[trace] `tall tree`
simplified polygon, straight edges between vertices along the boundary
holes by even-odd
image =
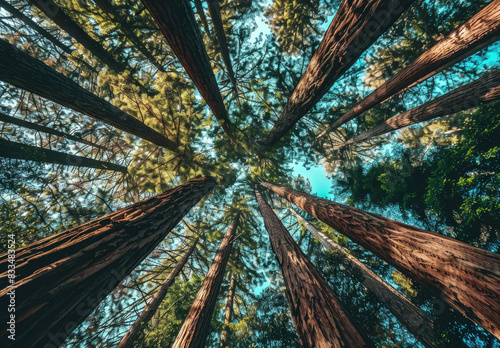
[[[230,123],[226,109],[206,51],[200,31],[195,20],[194,14],[188,1],[186,0],[173,1],[161,0],[142,0],[167,40],[170,46],[186,71],[214,114],[223,129],[226,133],[230,131]]]
[[[7,340],[7,326],[0,333],[0,340],[5,348],[14,345],[27,347],[51,345],[60,346],[66,338],[96,307],[165,237],[178,223],[182,218],[216,183],[212,177],[203,177],[189,181],[155,197],[150,198],[113,213],[47,238],[16,250],[15,257],[16,341]],[[0,275],[0,304],[7,308],[9,301],[9,293],[12,289],[8,269],[11,259],[10,254],[6,253],[0,256],[0,264],[4,270]]]
[[[414,278],[438,294],[442,294],[445,300],[467,317],[497,337],[500,337],[500,256],[442,235],[427,231],[351,207],[336,203],[282,186],[262,182],[261,185],[279,195],[308,213],[344,234],[401,271]]]
[[[199,17],[206,34],[209,36],[211,35],[208,24],[207,20],[201,0],[194,0],[196,11]]]
[[[136,119],[78,85],[70,79],[52,69],[37,59],[11,45],[4,40],[0,40],[0,80],[41,96],[64,106],[83,113],[96,119],[173,151],[177,151],[178,145]]]
[[[191,347],[189,348],[203,348],[209,333],[211,319],[217,300],[218,295],[224,276],[225,271],[230,254],[234,236],[240,219],[240,214],[237,213],[227,231],[217,251],[211,266],[186,318],[171,348]]]
[[[270,238],[272,248],[276,256],[283,275],[286,288],[285,292],[287,297],[301,347],[362,347],[366,346],[362,338],[340,305],[339,301],[320,274],[306,257],[258,190],[254,190],[258,202],[260,211]]]
[[[357,0],[343,2],[332,21],[323,39],[311,60],[304,74],[299,81],[270,133],[260,142],[267,146],[272,146],[292,128],[308,112],[312,109],[315,105],[332,86],[336,80],[352,66],[366,49],[372,45],[399,17],[411,4],[414,0],[374,0],[370,1]]]
[[[229,327],[231,323],[233,314],[233,307],[234,299],[236,288],[236,280],[234,274],[231,277],[229,290],[225,308],[224,328],[221,333],[220,344],[220,348],[224,348],[228,347],[228,343],[230,338],[231,331]]]

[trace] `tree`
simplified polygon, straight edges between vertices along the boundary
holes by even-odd
[[[16,299],[16,345],[31,346],[42,346],[46,344],[61,345],[69,334],[83,321],[105,296],[109,293],[143,260],[183,217],[215,184],[215,180],[209,176],[189,181],[162,194],[135,204],[123,209],[16,250],[15,289]],[[1,274],[2,291],[0,293],[0,304],[7,306],[9,301],[9,278],[7,271]],[[0,264],[6,269],[12,257],[7,253],[1,255]],[[10,345],[5,329],[0,337],[6,346]]]
[[[220,342],[220,348],[224,348],[228,347],[228,343],[230,339],[231,332],[229,326],[232,320],[233,312],[233,307],[234,297],[236,289],[236,282],[235,277],[233,274],[231,277],[230,286],[227,298],[225,309],[224,329],[221,333]]]

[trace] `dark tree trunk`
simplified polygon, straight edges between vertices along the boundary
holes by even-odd
[[[206,16],[204,11],[203,6],[200,0],[194,0],[196,11],[199,17],[203,27],[207,35],[210,37],[211,35],[208,24]]]
[[[365,141],[373,137],[397,130],[418,123],[436,118],[445,116],[476,107],[483,103],[489,103],[494,101],[500,99],[500,69],[482,77],[471,83],[467,84],[429,102],[392,117],[375,127],[356,136],[341,146]]]
[[[14,117],[5,114],[0,112],[0,121],[6,122],[12,124],[14,124],[26,128],[54,135],[58,137],[62,137],[94,147],[99,148],[106,151],[105,147],[86,140],[82,138],[74,136],[70,134],[63,132],[44,126],[40,125]]]
[[[227,231],[217,251],[211,266],[186,318],[171,348],[204,348],[209,333],[211,320],[216,303],[221,284],[223,280],[226,267],[230,254],[233,240],[239,221],[239,214],[237,214]]]
[[[125,277],[158,245],[183,217],[216,183],[210,176],[191,180],[164,193],[100,218],[16,250],[15,257],[15,299],[16,341],[7,340],[8,333],[5,324],[0,333],[0,342],[2,346],[31,347],[60,346],[70,334]],[[0,305],[4,308],[8,307],[10,289],[8,275],[9,257],[7,253],[0,256],[0,289]]]
[[[59,104],[87,115],[117,128],[175,152],[178,145],[152,129],[133,117],[125,113],[116,107],[86,90],[70,79],[50,68],[37,59],[11,45],[4,40],[0,40],[0,80],[41,96]]]
[[[141,332],[141,326],[147,324],[153,316],[166,295],[169,288],[174,282],[175,279],[182,269],[195,248],[197,241],[196,241],[178,262],[175,268],[171,272],[165,281],[147,304],[130,329],[129,329],[116,348],[128,348],[133,347],[134,342]]]
[[[52,150],[10,141],[5,139],[0,139],[0,157],[6,158],[17,159],[46,163],[59,164],[78,167],[85,167],[106,170],[116,171],[127,174],[127,168],[123,166],[111,163],[93,159]]]
[[[325,131],[318,136],[319,137],[353,119],[380,103],[413,86],[429,78],[482,49],[500,38],[500,0],[495,0],[462,25],[421,55],[414,61],[387,81],[336,121]]]
[[[304,74],[301,78],[284,108],[275,125],[267,137],[261,141],[263,145],[272,146],[291,129],[302,117],[306,115],[332,86],[336,80],[354,64],[364,51],[370,47],[399,17],[411,4],[415,0],[356,0],[350,1],[344,0],[331,23],[323,39],[311,60]]]
[[[221,337],[220,348],[224,348],[228,347],[228,344],[230,337],[231,332],[229,326],[231,324],[233,312],[233,306],[235,293],[236,283],[234,274],[231,278],[229,291],[226,303],[225,312],[224,328],[221,333]]]
[[[313,216],[334,228],[401,271],[425,285],[470,319],[500,339],[500,256],[445,236],[408,225],[351,207],[339,204],[285,187],[263,182],[263,186],[281,196]]]
[[[230,123],[226,109],[206,51],[200,31],[195,20],[194,14],[188,1],[184,0],[168,1],[170,0],[142,0],[143,4],[146,6],[160,29],[169,43],[172,49],[182,65],[205,100],[225,132],[229,132]]]
[[[279,219],[257,190],[255,192],[262,216],[271,241],[272,248],[276,255],[284,280],[286,288],[285,293],[289,303],[292,318],[294,322],[301,347],[308,348],[319,347],[323,348],[336,347],[362,347],[367,346],[341,306],[338,299],[330,289],[325,281],[297,245]]]

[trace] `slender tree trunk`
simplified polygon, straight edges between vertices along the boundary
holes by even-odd
[[[46,163],[59,164],[78,167],[85,167],[106,170],[116,171],[127,174],[127,168],[123,166],[111,163],[93,159],[75,155],[67,154],[62,152],[14,142],[4,139],[0,139],[0,157],[6,158],[17,159]]]
[[[305,348],[362,347],[366,345],[359,333],[351,322],[341,306],[338,299],[330,289],[325,281],[300,249],[271,208],[263,198],[257,189],[255,192],[261,214],[270,237],[272,248],[275,253],[284,278],[286,288],[285,293],[288,300],[292,316],[301,346]]]
[[[117,128],[175,152],[178,148],[177,144],[116,107],[86,90],[70,79],[50,68],[37,59],[11,45],[5,41],[0,39],[0,80],[41,96],[59,104],[87,115]]]
[[[207,20],[202,4],[200,0],[194,0],[196,11],[199,17],[203,27],[207,35],[210,37],[211,35],[208,24]]]
[[[146,6],[166,38],[175,54],[199,91],[209,106],[225,132],[229,132],[230,123],[226,109],[206,51],[200,31],[195,20],[194,14],[188,1],[184,0],[171,1],[169,0],[142,0],[143,4]]]
[[[26,128],[54,135],[58,137],[62,137],[94,147],[99,148],[106,151],[105,147],[86,140],[82,138],[74,136],[70,134],[63,132],[44,126],[40,125],[14,117],[5,114],[0,112],[0,121],[6,122],[12,124],[14,124]]]
[[[260,184],[281,196],[313,216],[334,228],[401,271],[422,283],[432,290],[464,315],[500,339],[500,255],[495,254],[442,235],[427,231],[354,208],[339,204],[285,187],[264,182]]]
[[[38,33],[43,37],[68,54],[71,54],[72,50],[71,48],[65,45],[60,41],[31,19],[6,1],[4,0],[0,0],[0,6],[9,12],[15,17],[22,21],[29,27],[34,30]]]
[[[415,60],[365,98],[335,122],[325,131],[320,134],[318,138],[330,131],[355,118],[376,105],[417,84],[429,78],[491,44],[500,38],[500,0],[495,0],[431,48],[426,51]]]
[[[195,241],[189,249],[179,261],[176,266],[171,272],[165,281],[147,304],[130,329],[129,329],[116,348],[128,348],[133,347],[134,342],[142,331],[140,326],[147,324],[151,319],[166,295],[169,288],[174,282],[175,279],[182,269],[195,248],[197,241]]]
[[[233,307],[235,292],[236,284],[235,277],[233,274],[231,278],[229,291],[226,303],[225,313],[224,328],[221,334],[220,348],[224,348],[228,347],[228,344],[231,332],[229,326],[231,324],[233,312]]]
[[[272,146],[291,129],[302,117],[306,115],[332,86],[336,80],[354,64],[364,51],[370,47],[399,17],[411,4],[414,0],[356,0],[350,1],[344,0],[336,14],[316,51],[313,56],[304,74],[301,78],[284,108],[275,125],[267,137],[261,141],[263,145]]]
[[[479,106],[482,103],[489,103],[494,101],[500,99],[500,69],[482,77],[471,83],[467,84],[429,102],[392,117],[375,127],[356,136],[341,146],[344,146],[365,141],[373,137],[397,130],[418,123],[436,118],[445,116]]]
[[[327,250],[340,252],[343,258],[343,265],[383,304],[391,311],[394,315],[408,330],[419,341],[426,347],[447,347],[450,343],[440,343],[434,333],[434,324],[427,314],[422,310],[413,304],[396,290],[372,271],[340,245],[336,243],[321,232],[308,222],[293,209],[289,207],[289,210],[297,219],[324,247]],[[468,348],[463,342],[453,342],[454,347],[459,347]]]
[[[227,231],[216,253],[215,257],[203,283],[181,328],[171,348],[204,348],[207,337],[209,333],[211,319],[216,303],[221,284],[223,280],[226,267],[230,255],[233,238],[239,222],[239,214],[237,214]]]
[[[7,253],[0,256],[0,302],[1,308],[8,308],[11,285],[15,286],[15,342],[7,338],[8,332],[5,324],[0,332],[0,346],[5,347],[50,347],[62,345],[67,337],[128,274],[158,245],[183,217],[216,183],[210,176],[191,180],[162,194],[127,207],[116,212],[18,249],[15,253],[15,281],[9,285],[8,271],[11,258]]]

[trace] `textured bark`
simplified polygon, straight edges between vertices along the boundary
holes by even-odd
[[[371,46],[399,17],[411,4],[414,0],[356,0],[350,1],[344,0],[332,21],[323,39],[287,103],[273,128],[267,137],[260,142],[265,145],[270,146],[274,144],[292,128],[305,114],[311,110],[314,106],[332,86],[336,80],[354,64],[363,52]]]
[[[72,49],[64,44],[27,16],[10,4],[5,0],[0,0],[0,6],[9,12],[15,17],[22,21],[29,27],[34,30],[47,40],[51,42],[56,46],[63,50],[66,54],[71,54]]]
[[[14,124],[26,128],[54,135],[58,137],[62,137],[94,147],[106,150],[105,147],[86,140],[82,138],[74,136],[70,134],[63,132],[44,126],[40,125],[27,121],[14,117],[10,116],[0,112],[0,121],[6,122],[12,124]]]
[[[500,38],[500,0],[495,0],[428,50],[365,98],[330,126],[328,130],[320,134],[319,137],[353,119],[380,103],[413,86],[429,78],[482,49]]]
[[[263,182],[263,186],[281,196],[313,216],[334,228],[409,276],[417,280],[432,290],[460,312],[496,337],[500,339],[500,255],[495,254],[442,235],[424,230],[354,208],[339,204],[285,187]]]
[[[341,306],[338,299],[330,289],[325,281],[297,245],[279,219],[257,190],[255,192],[261,214],[270,237],[272,248],[277,258],[284,280],[286,288],[285,293],[288,300],[292,316],[301,346],[305,348],[362,347],[366,345],[359,333],[351,322]]]
[[[78,167],[84,167],[107,170],[117,171],[123,173],[127,173],[127,168],[123,166],[111,163],[93,159],[52,150],[24,144],[10,141],[5,139],[0,139],[0,157],[6,158],[17,159],[46,163],[59,164]]]
[[[471,83],[467,84],[429,102],[392,117],[377,126],[354,137],[354,138],[342,145],[343,146],[350,144],[362,142],[374,137],[402,128],[425,121],[445,116],[479,106],[482,103],[489,103],[494,101],[500,99],[500,69],[482,77]]]
[[[37,94],[54,102],[82,113],[115,127],[173,151],[177,150],[177,144],[152,129],[133,117],[81,87],[70,79],[50,68],[42,62],[26,53],[14,47],[5,41],[0,39],[0,80],[30,92]]]
[[[229,132],[230,123],[226,109],[206,51],[200,31],[195,20],[194,14],[188,1],[184,0],[171,1],[167,0],[141,0],[147,8],[164,35],[173,51],[212,111],[214,115],[225,132]]]
[[[207,35],[209,36],[211,35],[209,29],[208,23],[207,20],[202,4],[200,0],[194,0],[196,11],[199,17],[203,27]]]
[[[224,276],[225,271],[230,254],[233,240],[239,221],[239,213],[233,220],[226,233],[217,251],[211,266],[186,318],[171,348],[204,348],[207,337],[209,333],[211,320],[216,303],[218,295]]]
[[[171,272],[160,288],[146,305],[130,329],[129,329],[116,348],[128,348],[133,347],[134,342],[142,331],[141,327],[149,322],[157,310],[159,306],[165,297],[169,288],[174,282],[175,279],[182,269],[195,248],[197,241],[196,241],[178,262],[176,266]]]
[[[16,250],[15,260],[16,268],[15,288],[16,302],[16,341],[8,340],[5,324],[0,333],[0,344],[4,347],[12,346],[14,341],[16,347],[59,347],[66,338],[129,273],[158,245],[183,217],[216,183],[210,176],[191,180],[164,193],[100,218]],[[0,260],[0,305],[6,309],[9,301],[7,271],[9,262],[7,254],[2,254]]]
[[[225,312],[224,328],[221,333],[221,337],[220,348],[224,348],[228,347],[228,344],[230,337],[231,332],[229,326],[231,324],[233,312],[233,306],[235,293],[236,283],[234,275],[232,275],[231,278],[229,291],[226,303]]]

